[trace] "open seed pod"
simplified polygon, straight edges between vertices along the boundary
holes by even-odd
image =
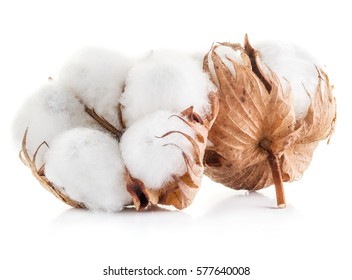
[[[171,130],[162,135],[155,137],[168,142],[165,144],[160,144],[166,149],[169,145],[176,149],[176,153],[182,158],[183,174],[172,174],[170,179],[165,181],[160,185],[155,185],[152,187],[146,183],[141,178],[143,175],[138,179],[132,176],[129,170],[126,169],[126,173],[127,189],[133,198],[133,202],[137,210],[143,210],[149,205],[155,205],[159,204],[166,205],[171,205],[178,209],[183,209],[191,204],[200,186],[204,170],[203,159],[207,141],[208,132],[217,116],[219,107],[217,94],[214,93],[210,95],[211,107],[212,109],[210,114],[204,118],[200,117],[191,107],[183,111],[179,114],[170,116],[170,118],[175,118],[185,124],[191,130],[187,132],[180,130]],[[168,137],[175,135],[179,135],[187,142],[190,148],[187,152],[173,140],[168,141]],[[127,134],[126,139],[122,138],[121,146],[123,151],[129,149],[123,149],[134,135]],[[126,164],[127,168],[131,166],[131,171],[134,163],[126,160]],[[147,158],[151,165],[154,158]],[[138,155],[143,158],[143,152]],[[160,176],[160,174],[153,174],[153,176]],[[126,153],[126,158],[130,155]]]
[[[215,181],[234,189],[257,190],[275,184],[278,207],[284,208],[286,204],[284,196],[283,183],[299,179],[307,168],[311,161],[313,153],[319,141],[330,137],[333,133],[336,119],[336,103],[332,93],[332,88],[327,75],[322,69],[316,68],[316,75],[317,85],[314,92],[305,92],[310,99],[306,114],[299,118],[295,113],[295,107],[291,87],[283,87],[282,82],[275,73],[261,61],[260,53],[251,46],[246,35],[244,46],[228,43],[220,43],[212,47],[210,53],[204,57],[204,68],[218,88],[220,109],[218,116],[209,134],[209,140],[212,144],[207,147],[204,160],[205,164],[205,174]],[[228,47],[229,51],[240,55],[234,56],[227,54],[221,57],[217,52],[218,48]]]
[[[200,185],[204,169],[203,162],[208,133],[218,113],[218,95],[200,63],[186,55],[175,52],[153,52],[132,67],[127,76],[125,59],[110,52],[96,50],[81,53],[65,66],[58,80],[50,79],[47,86],[25,104],[15,124],[15,137],[17,141],[22,140],[20,158],[30,168],[35,178],[49,191],[62,201],[73,207],[115,212],[133,204],[137,210],[143,210],[149,205],[165,204],[181,209],[190,205]],[[94,59],[86,59],[95,53]]]
[[[184,126],[188,128],[187,132],[180,130],[171,130],[160,136],[154,138],[165,139],[167,143],[161,146],[170,146],[177,149],[171,152],[179,154],[183,161],[184,168],[185,172],[181,175],[173,174],[171,179],[159,186],[155,186],[151,188],[145,185],[143,181],[132,177],[128,169],[125,170],[125,187],[131,196],[136,210],[144,210],[147,206],[160,204],[165,205],[171,205],[178,209],[182,209],[190,205],[194,198],[200,186],[204,170],[203,159],[207,141],[208,132],[212,125],[217,115],[219,106],[217,94],[213,93],[209,97],[211,104],[211,113],[204,118],[200,117],[191,107],[183,111],[178,115],[171,115],[170,118],[174,118]],[[104,209],[104,203],[102,208],[98,208],[96,201],[87,205],[84,203],[74,199],[72,197],[80,198],[88,195],[84,190],[84,182],[80,183],[81,180],[67,180],[74,174],[79,177],[84,176],[72,165],[72,161],[76,161],[78,157],[82,157],[77,150],[65,152],[61,146],[59,151],[56,144],[63,136],[58,137],[53,146],[55,151],[49,150],[49,155],[59,153],[74,154],[72,158],[65,156],[64,162],[57,162],[57,155],[55,159],[54,166],[56,167],[65,165],[64,172],[64,176],[52,175],[48,176],[58,182],[66,181],[66,184],[56,184],[47,178],[44,164],[39,170],[36,166],[36,157],[38,152],[45,143],[39,146],[31,159],[26,147],[27,139],[27,129],[22,141],[22,150],[20,154],[21,159],[32,171],[33,175],[41,184],[46,189],[52,193],[62,201],[72,207],[79,208],[85,208]],[[190,148],[187,152],[182,150],[182,147],[171,141],[169,144],[167,138],[175,134],[184,138]],[[107,130],[112,136],[112,131],[107,128],[111,126],[106,122],[108,121],[98,118],[95,113],[93,116],[101,126]],[[76,130],[86,130],[89,134],[95,131],[91,129],[78,128],[70,130],[62,135],[72,134]],[[84,162],[82,162],[80,170],[85,173],[84,167],[87,168],[87,161],[94,161],[94,158],[89,158]],[[68,145],[80,146],[86,142],[86,138],[73,144],[71,138]],[[48,164],[50,163],[50,173],[53,173],[53,163],[49,162],[52,156],[48,156]],[[124,134],[122,138],[121,148],[128,150],[124,141]],[[126,195],[119,193],[119,197],[124,197],[123,202],[127,203]],[[77,182],[81,185],[81,189],[77,195]],[[102,132],[96,131],[99,137],[105,137]],[[127,132],[126,140],[130,146],[129,135]],[[116,199],[111,201],[119,203],[120,199]],[[130,160],[126,160],[127,167],[129,166]],[[138,157],[145,156],[142,154],[138,154]],[[72,190],[72,183],[76,189]],[[158,174],[152,174],[152,176],[158,176]],[[154,160],[151,157],[148,161]],[[168,170],[172,173],[175,170]],[[108,209],[114,208],[111,205]],[[132,157],[132,166],[134,166]],[[110,177],[110,173],[106,175]],[[120,209],[120,204],[117,209]]]

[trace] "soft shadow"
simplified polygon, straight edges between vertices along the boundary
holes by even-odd
[[[219,225],[223,225],[227,223],[235,223],[245,225],[258,225],[269,223],[276,223],[280,224],[292,221],[292,217],[294,219],[300,216],[296,209],[292,205],[288,205],[284,210],[273,206],[277,204],[274,199],[270,198],[259,192],[246,192],[243,194],[235,194],[215,204],[205,212],[203,214],[200,218],[200,222],[217,224]]]
[[[110,226],[129,227],[137,229],[141,228],[145,231],[150,228],[157,227],[161,228],[166,227],[176,227],[180,224],[188,224],[192,222],[192,218],[186,213],[181,211],[168,209],[161,207],[153,207],[144,211],[136,211],[133,207],[127,208],[119,212],[113,212],[93,211],[82,209],[68,209],[53,220],[50,225],[54,227],[71,227]]]
[[[275,205],[275,201],[269,198],[263,194],[258,192],[249,192],[247,191],[242,194],[237,193],[227,198],[215,205],[214,205],[213,209],[215,212],[231,210],[233,211],[235,210],[239,211],[246,210],[255,211],[258,209],[266,209],[273,208],[272,205]]]
[[[280,209],[270,206],[275,205],[276,201],[259,192],[242,192],[223,199],[219,199],[211,206],[202,205],[196,206],[205,209],[198,217],[192,217],[192,210],[189,214],[184,211],[172,210],[161,207],[157,207],[144,211],[138,212],[133,208],[128,208],[120,212],[115,213],[97,212],[85,210],[74,209],[70,209],[64,212],[51,222],[50,228],[56,231],[71,232],[77,232],[88,229],[97,232],[108,232],[119,235],[123,232],[127,234],[126,238],[131,239],[141,239],[141,235],[143,240],[152,239],[156,236],[172,236],[179,239],[186,238],[202,235],[211,237],[236,232],[256,231],[265,228],[266,230],[292,223],[300,217],[299,213],[290,205],[285,209]]]

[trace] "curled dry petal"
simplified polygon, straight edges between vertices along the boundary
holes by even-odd
[[[193,155],[189,155],[182,151],[181,152],[183,156],[187,172],[181,176],[173,176],[172,180],[168,182],[158,190],[149,189],[142,181],[131,177],[130,173],[126,169],[127,189],[133,198],[133,202],[137,210],[143,210],[149,205],[155,205],[159,204],[166,205],[171,205],[178,209],[183,209],[191,204],[200,186],[204,169],[203,160],[207,142],[208,131],[211,128],[218,113],[219,106],[217,93],[211,93],[209,98],[212,106],[212,112],[203,119],[198,114],[194,112],[192,107],[181,112],[180,116],[176,115],[171,117],[178,117],[185,123],[194,130],[195,138],[180,131],[170,131],[160,137],[166,137],[171,134],[178,133],[185,137],[192,145],[193,149]]]
[[[282,185],[282,181],[292,181],[301,177],[311,161],[313,152],[320,140],[324,140],[332,135],[336,120],[336,103],[327,74],[320,69],[317,69],[317,78],[319,82],[313,99],[307,92],[312,99],[306,116],[301,120],[297,120],[294,111],[291,92],[284,92],[279,80],[275,73],[270,70],[264,71],[257,51],[253,49],[246,36],[244,49],[237,44],[223,43],[213,46],[210,52],[204,59],[204,68],[212,77],[213,82],[217,84],[219,91],[220,112],[209,134],[209,139],[213,145],[208,147],[205,154],[205,174],[214,180],[234,189],[258,190],[275,183],[278,192],[278,205],[285,206]],[[216,52],[218,46],[228,46],[240,51],[244,60],[244,65],[239,64],[229,58],[234,67],[236,75],[233,75]],[[214,65],[214,71],[210,71],[209,55]],[[279,185],[281,180],[281,190]]]

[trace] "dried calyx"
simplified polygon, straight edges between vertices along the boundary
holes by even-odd
[[[329,138],[333,134],[336,118],[336,104],[327,74],[321,69],[316,66],[315,75],[311,78],[317,81],[314,93],[304,90],[309,99],[305,115],[299,117],[296,112],[300,110],[293,101],[293,96],[298,93],[292,91],[289,83],[298,81],[287,81],[285,77],[281,77],[261,61],[261,53],[251,46],[246,35],[244,47],[238,44],[222,43],[215,45],[204,59],[204,68],[219,89],[219,113],[213,127],[209,133],[209,139],[212,145],[208,147],[205,153],[205,174],[214,180],[234,189],[258,190],[274,184],[276,188],[277,202],[278,207],[284,208],[286,205],[283,188],[283,182],[298,180],[310,163],[314,150],[317,146],[319,141]],[[218,49],[226,47],[228,52],[224,55],[219,54]],[[285,81],[289,85],[282,86]]]

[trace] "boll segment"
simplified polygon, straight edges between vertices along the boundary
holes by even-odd
[[[309,54],[297,46],[283,42],[264,42],[253,45],[258,52],[258,56],[260,57],[261,66],[268,75],[271,69],[278,77],[283,88],[284,92],[292,92],[295,115],[297,119],[303,119],[306,115],[311,102],[314,98],[319,81],[317,73],[317,67],[320,68],[318,62]]]
[[[59,82],[71,91],[84,105],[93,110],[101,117],[105,119],[115,127],[120,128],[122,127],[118,114],[118,108],[119,100],[123,90],[126,76],[131,66],[131,61],[117,52],[108,49],[98,48],[86,48],[78,51],[71,56],[65,64],[62,69],[59,76]]]
[[[214,87],[210,82],[208,77],[203,71],[201,66],[197,61],[182,53],[170,51],[156,51],[150,53],[147,57],[135,64],[129,72],[127,77],[125,90],[121,100],[123,107],[123,117],[127,127],[131,126],[136,120],[145,116],[158,110],[168,110],[174,112],[180,112],[191,106],[193,106],[195,112],[204,117],[211,114],[211,109],[208,95],[210,91],[214,91]]]
[[[143,209],[149,204],[155,205],[160,204],[171,205],[179,209],[183,209],[191,204],[200,186],[202,177],[204,170],[203,159],[207,141],[208,132],[211,127],[218,112],[218,100],[216,95],[212,94],[209,98],[211,103],[212,113],[206,118],[201,118],[191,107],[176,115],[170,115],[171,112],[165,111],[158,111],[139,121],[128,129],[123,137],[121,146],[126,163],[130,170],[127,174],[127,189],[130,193],[133,199],[134,204],[137,210]],[[139,157],[136,151],[131,150],[132,147],[130,141],[139,146],[136,150],[140,152]],[[151,177],[154,171],[160,174],[160,178]],[[141,164],[137,164],[130,159],[140,160]],[[131,158],[128,152],[136,153]],[[146,132],[146,135],[141,136],[140,131]],[[155,134],[160,132],[165,134],[159,136]],[[148,155],[152,158],[143,157]],[[132,176],[132,172],[136,177]]]
[[[187,169],[183,155],[183,152],[193,158],[193,147],[191,142],[184,135],[195,138],[195,131],[178,117],[177,113],[169,111],[157,111],[142,118],[135,122],[126,130],[121,139],[121,149],[124,162],[131,175],[135,178],[140,180],[149,188],[155,190],[161,189],[165,184],[173,180],[173,176],[181,176],[186,173]],[[175,131],[175,133],[165,135],[171,131]]]
[[[93,119],[86,114],[84,107],[68,90],[58,83],[52,80],[48,80],[41,88],[25,101],[14,122],[13,127],[13,133],[15,142],[17,147],[21,147],[23,136],[28,127],[27,146],[27,151],[32,157],[39,146],[44,142],[50,146],[54,138],[64,131],[76,127],[81,126],[94,127],[95,123]],[[38,151],[36,159],[37,167],[40,168],[44,163],[44,156],[47,149],[45,145]]]
[[[119,211],[126,205],[130,204],[132,200],[126,189],[125,168],[120,153],[119,143],[109,134],[99,131],[87,128],[76,128],[66,131],[54,140],[46,156],[45,174],[49,181],[52,182],[59,191],[64,193],[72,199],[83,204],[89,209],[111,211]]]

